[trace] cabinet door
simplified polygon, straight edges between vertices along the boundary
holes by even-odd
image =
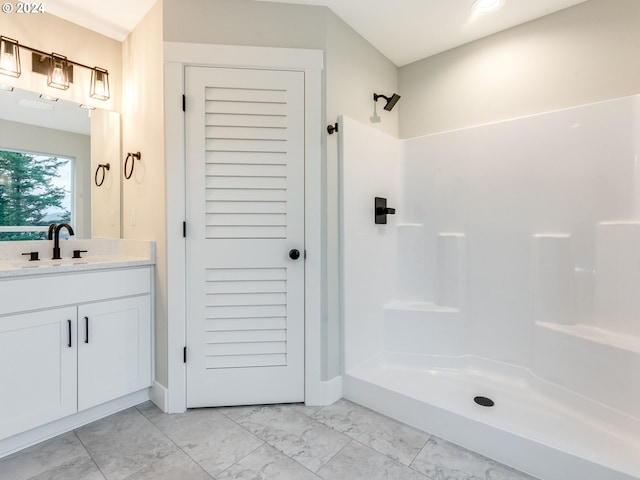
[[[77,391],[76,306],[37,312],[0,317],[0,438],[4,438],[77,412]]]
[[[87,304],[78,307],[78,409],[83,410],[141,389],[151,385],[151,336],[150,295]]]

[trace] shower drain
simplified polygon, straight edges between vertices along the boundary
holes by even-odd
[[[479,405],[485,407],[493,407],[494,405],[495,404],[493,400],[487,397],[481,396],[477,396],[474,398],[474,402]]]

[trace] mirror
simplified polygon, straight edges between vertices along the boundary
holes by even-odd
[[[30,222],[24,218],[36,219],[38,225],[69,220],[78,239],[93,238],[117,238],[121,237],[120,118],[119,113],[103,110],[88,110],[70,101],[48,98],[36,93],[16,88],[12,91],[0,90],[0,151],[14,152],[22,157],[21,164],[29,164],[23,175],[35,181],[23,183],[23,188],[16,188],[8,177],[6,161],[0,172],[0,187],[6,194],[10,187],[14,198],[28,187],[31,206],[23,210],[41,208],[36,214],[15,219],[4,216],[0,202],[0,233],[11,229],[4,226]],[[21,225],[13,229],[21,232],[46,231],[46,227],[34,227],[30,225]],[[4,195],[4,204],[15,211],[21,200],[14,199],[11,205]],[[110,164],[108,169],[98,166]]]

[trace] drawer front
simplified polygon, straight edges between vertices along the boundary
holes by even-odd
[[[29,311],[67,305],[72,305],[121,297],[146,294],[151,292],[151,267],[145,266],[135,268],[104,270],[80,273],[52,274],[40,276],[7,280],[0,281],[0,316],[22,311]]]

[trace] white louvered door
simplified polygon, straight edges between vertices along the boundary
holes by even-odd
[[[191,407],[297,402],[304,401],[304,259],[291,260],[289,253],[293,248],[304,252],[304,72],[198,67],[187,67],[185,78],[186,103],[187,235],[186,243],[187,269],[187,406]]]

